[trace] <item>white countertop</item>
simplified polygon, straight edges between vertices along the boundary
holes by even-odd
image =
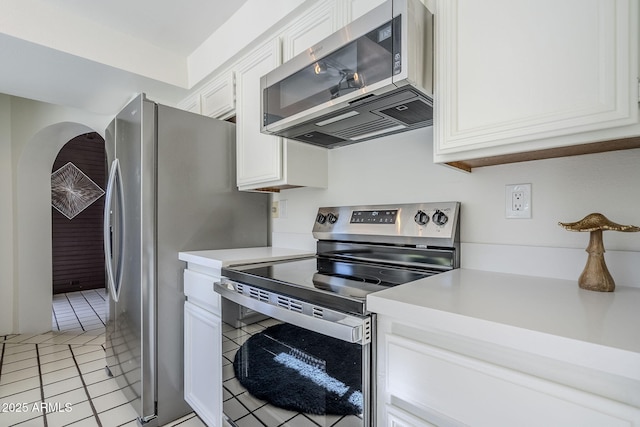
[[[223,249],[180,252],[179,259],[186,262],[219,270],[224,267],[233,265],[255,263],[313,256],[313,252],[304,251],[296,249],[273,247],[253,247],[249,248]]]
[[[462,269],[458,269],[368,295],[367,306],[370,311],[398,319],[408,324],[422,325],[532,353],[542,356],[601,370],[640,381],[640,288],[620,287],[610,294],[579,289],[577,281],[554,279]]]

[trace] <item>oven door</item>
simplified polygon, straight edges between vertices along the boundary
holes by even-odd
[[[331,310],[269,291],[226,279],[213,287],[222,296],[223,326],[222,348],[224,400],[223,409],[226,419],[231,425],[300,426],[372,426],[372,358],[372,316],[355,316]]]

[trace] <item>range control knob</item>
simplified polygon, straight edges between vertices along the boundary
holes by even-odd
[[[327,219],[330,224],[334,224],[337,222],[338,218],[338,216],[332,213],[330,213],[327,215]]]
[[[446,224],[448,220],[448,216],[443,212],[439,210],[436,210],[433,215],[432,219],[434,223],[440,226],[442,226]]]
[[[429,218],[428,214],[421,210],[419,210],[414,217],[414,221],[418,224],[421,225],[425,225],[429,222]]]
[[[324,224],[325,223],[327,218],[326,217],[324,214],[320,213],[319,212],[316,218],[316,222],[320,224]]]

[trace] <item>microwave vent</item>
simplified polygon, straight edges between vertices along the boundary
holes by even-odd
[[[408,125],[412,125],[429,120],[433,120],[433,114],[432,107],[425,103],[419,100],[409,102],[379,111],[384,114]]]
[[[328,147],[345,141],[344,139],[331,135],[316,131],[312,131],[299,135],[294,139],[306,142],[311,143],[316,145]]]
[[[360,125],[342,129],[334,133],[345,139],[359,139],[367,135],[372,134],[383,133],[387,129],[396,127],[399,124],[384,117],[379,117],[377,120]]]
[[[325,122],[314,120],[283,133],[285,137],[327,148],[333,148],[381,136],[426,126],[431,126],[433,122],[433,111],[430,99],[424,96],[420,96],[413,90],[405,86],[386,96],[380,96],[373,101],[353,108],[349,114],[339,113],[327,116]]]

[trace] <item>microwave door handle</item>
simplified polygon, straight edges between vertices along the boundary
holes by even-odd
[[[370,319],[362,319],[346,315],[338,321],[331,321],[290,310],[247,296],[229,288],[224,282],[216,282],[213,286],[215,292],[219,294],[224,298],[240,305],[251,309],[260,313],[291,324],[351,343],[357,343],[363,345],[370,343],[366,330],[370,330]]]
[[[124,197],[121,173],[118,158],[112,162],[105,195],[105,203],[103,223],[103,233],[105,260],[109,290],[114,301],[118,303],[122,279],[123,271],[125,226],[124,221]],[[113,202],[114,191],[116,193],[117,201],[115,214],[117,215],[116,231],[115,240],[118,247],[116,267],[114,272],[113,247],[113,242],[114,238],[113,229],[114,225],[112,220],[113,214],[111,210]]]

